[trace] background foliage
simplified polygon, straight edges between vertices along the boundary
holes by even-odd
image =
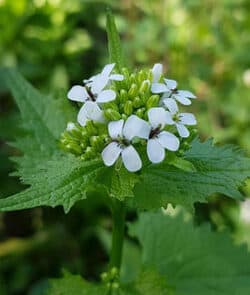
[[[179,81],[181,88],[189,88],[195,92],[200,99],[193,105],[193,110],[197,115],[199,123],[199,130],[203,138],[212,136],[220,143],[236,143],[250,154],[250,54],[250,5],[248,0],[199,1],[189,0],[165,0],[160,1],[140,0],[103,1],[65,0],[0,0],[0,66],[16,66],[25,77],[45,93],[64,97],[69,86],[99,70],[108,59],[105,27],[105,9],[108,4],[114,11],[123,42],[125,54],[130,66],[150,66],[156,62],[162,62],[169,76]],[[0,295],[23,294],[33,295],[41,294],[47,286],[47,278],[59,276],[62,268],[84,275],[88,279],[97,280],[99,274],[105,267],[109,238],[110,220],[105,201],[94,195],[83,203],[79,202],[66,217],[61,208],[52,209],[44,208],[1,214],[0,219]],[[19,116],[15,105],[0,80],[0,193],[2,197],[20,191],[22,187],[16,178],[7,176],[9,172],[14,170],[13,164],[8,160],[8,156],[18,155],[18,151],[6,144],[19,133]],[[196,223],[209,221],[215,230],[230,229],[235,239],[239,242],[250,239],[250,226],[244,214],[246,205],[239,207],[234,201],[221,197],[212,196],[210,205],[196,205]],[[134,261],[138,251],[137,246],[128,240],[131,255],[130,260]],[[245,187],[245,194],[250,196],[250,188]],[[130,212],[129,219],[134,220],[134,212]],[[128,257],[127,270],[130,265]]]

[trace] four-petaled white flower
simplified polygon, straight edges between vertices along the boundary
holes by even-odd
[[[104,67],[101,73],[96,75],[92,77],[88,80],[84,80],[85,86],[76,85],[72,87],[68,93],[68,98],[71,100],[84,103],[78,115],[78,121],[80,125],[85,126],[87,119],[99,122],[104,122],[104,118],[103,113],[101,109],[98,104],[104,103],[112,101],[117,97],[115,91],[108,89],[104,89],[110,81],[114,80],[119,81],[123,80],[123,75],[117,74],[111,74],[115,64],[109,64]]]
[[[195,116],[191,113],[181,113],[179,112],[177,104],[175,100],[171,98],[167,98],[163,100],[164,105],[166,106],[169,111],[166,111],[167,117],[167,124],[171,125],[175,125],[179,134],[182,138],[186,138],[188,137],[190,133],[188,129],[185,125],[196,125],[197,123]]]
[[[178,84],[175,80],[167,79],[164,78],[164,83],[159,83],[159,80],[162,75],[162,70],[163,68],[161,64],[155,64],[151,71],[152,71],[153,77],[151,88],[152,93],[159,94],[163,93],[163,99],[171,97],[180,103],[184,105],[188,105],[192,104],[190,99],[195,99],[196,97],[192,92],[185,90],[178,90],[177,88]]]
[[[108,130],[109,134],[113,141],[107,145],[102,152],[102,157],[104,162],[106,166],[112,166],[118,159],[120,154],[125,167],[128,171],[133,172],[140,170],[142,166],[142,163],[139,155],[135,148],[132,146],[131,141],[134,137],[133,126],[133,121],[130,116],[124,124],[124,120],[113,121],[108,123]]]
[[[132,133],[134,137],[138,137],[143,138],[147,140],[147,153],[149,160],[153,163],[158,163],[163,161],[165,157],[165,149],[172,151],[177,151],[179,147],[179,139],[173,134],[167,131],[163,130],[167,122],[167,114],[165,109],[160,107],[153,107],[148,112],[149,123],[143,120],[134,115],[130,116],[131,127],[133,125],[133,129]]]

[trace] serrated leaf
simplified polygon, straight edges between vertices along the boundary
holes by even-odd
[[[107,12],[107,22],[106,27],[108,38],[108,44],[110,59],[111,62],[116,63],[116,68],[117,66],[118,71],[120,71],[123,65],[123,57],[121,44],[120,39],[116,26],[114,17],[111,11],[109,9]]]
[[[41,144],[45,145],[45,140],[57,139],[65,128],[68,121],[76,119],[76,111],[65,97],[57,98],[42,94],[33,87],[17,70],[10,68],[0,68],[0,78],[11,92],[17,104],[21,114],[25,128],[34,134]]]
[[[135,189],[135,203],[137,207],[144,209],[150,209],[165,206],[169,203],[176,205],[182,205],[192,210],[194,202],[205,202],[207,197],[215,193],[220,193],[235,199],[242,199],[243,197],[239,190],[245,179],[250,176],[250,159],[245,157],[242,152],[238,149],[229,145],[221,147],[214,146],[211,140],[202,143],[196,139],[192,144],[192,148],[185,153],[184,159],[192,163],[197,171],[185,171],[169,165],[165,163],[157,165],[151,165],[142,170],[141,177],[141,181],[136,184]]]
[[[0,76],[11,91],[20,110],[25,131],[25,135],[17,140],[13,145],[25,154],[21,157],[16,157],[12,159],[19,165],[19,171],[12,174],[20,177],[23,183],[32,186],[24,191],[4,199],[0,199],[0,211],[6,211],[17,210],[39,206],[54,206],[62,205],[67,213],[76,201],[86,198],[86,193],[91,189],[91,184],[95,181],[95,177],[103,167],[100,160],[84,162],[73,156],[59,151],[57,145],[57,139],[69,120],[75,119],[75,112],[70,105],[67,99],[59,100],[42,95],[19,74],[13,69],[0,70]]]
[[[50,206],[54,207],[60,205],[64,207],[65,212],[68,212],[75,202],[86,198],[86,192],[94,190],[92,188],[96,186],[95,181],[98,174],[103,168],[102,162],[97,160],[83,162],[72,155],[57,154],[58,155],[34,168],[27,169],[24,179],[25,183],[29,183],[33,186],[19,193],[4,199],[0,199],[0,211],[9,211],[35,207],[40,206]]]
[[[87,282],[78,275],[73,275],[68,273],[64,273],[64,277],[63,278],[50,280],[50,286],[47,292],[46,291],[46,295],[103,295],[108,294],[108,289],[103,286],[94,285]]]
[[[158,271],[174,289],[176,295],[227,295],[246,295],[250,294],[250,255],[245,246],[235,246],[227,234],[211,232],[209,226],[196,227],[190,222],[184,222],[182,216],[172,217],[159,213],[145,213],[141,215],[137,224],[131,225],[130,230],[132,234],[138,237],[143,249],[143,263],[145,267],[152,267]]]

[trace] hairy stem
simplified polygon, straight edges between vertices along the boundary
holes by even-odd
[[[126,211],[124,202],[119,201],[117,200],[113,200],[112,203],[112,212],[113,222],[112,241],[112,245],[110,261],[110,268],[115,267],[118,269],[120,269],[122,257],[122,252],[124,236],[125,223],[125,219]]]

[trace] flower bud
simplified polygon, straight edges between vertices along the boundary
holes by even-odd
[[[151,109],[150,108],[158,106],[159,102],[159,96],[157,95],[153,95],[147,100],[146,105],[147,109]]]
[[[99,136],[91,136],[90,139],[90,143],[93,148],[95,148],[96,151],[98,151],[102,149],[104,144],[102,138]]]
[[[146,71],[140,70],[137,75],[137,80],[139,84],[140,82],[140,85],[143,81],[144,80],[147,78],[147,73],[144,72]]]
[[[93,122],[94,121],[88,120],[85,126],[85,130],[87,131],[87,136],[97,133],[97,130]]]
[[[107,119],[111,121],[115,121],[120,119],[121,117],[120,113],[119,112],[112,109],[108,109],[104,111],[104,114]]]
[[[140,89],[139,90],[140,94],[144,94],[145,92],[149,91],[150,85],[150,81],[148,80],[144,80],[141,84]]]
[[[119,99],[120,97],[120,102],[122,103],[126,102],[128,98],[128,94],[126,90],[125,89],[121,89]]]
[[[129,100],[125,103],[124,108],[124,113],[127,115],[131,115],[133,111],[133,103]]]
[[[141,118],[143,118],[145,113],[145,108],[141,108],[136,111],[136,115]]]
[[[95,151],[93,147],[88,146],[85,151],[83,155],[85,159],[90,159],[94,157],[95,155]]]
[[[137,83],[136,82],[136,76],[133,72],[131,75],[130,73],[129,82],[131,84]]]
[[[72,153],[77,154],[81,154],[82,152],[82,150],[80,146],[73,142],[71,142],[67,144],[66,147],[66,148],[72,152]]]
[[[142,106],[143,104],[143,100],[139,98],[141,97],[138,96],[134,98],[133,102],[133,106],[136,108],[138,108]]]
[[[128,97],[130,98],[134,98],[138,93],[138,89],[136,84],[134,84],[136,83],[132,84],[128,92]]]

